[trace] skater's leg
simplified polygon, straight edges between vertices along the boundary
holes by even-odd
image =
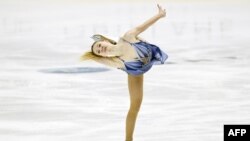
[[[130,96],[130,108],[127,115],[126,122],[126,141],[132,141],[133,139],[133,135],[136,122],[136,120],[138,113],[139,112],[143,97],[143,75],[138,76],[128,75],[128,85]]]

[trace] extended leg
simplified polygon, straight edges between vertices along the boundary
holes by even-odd
[[[130,108],[127,115],[126,122],[126,141],[132,141],[133,139],[133,134],[135,126],[137,116],[142,102],[143,96],[143,75],[138,76],[128,75],[128,85],[130,96]]]

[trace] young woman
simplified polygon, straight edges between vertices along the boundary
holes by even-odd
[[[126,141],[133,141],[133,134],[135,126],[137,116],[140,108],[143,97],[143,74],[149,70],[154,64],[164,64],[165,60],[168,58],[167,54],[162,51],[158,46],[149,43],[139,38],[138,35],[147,29],[157,21],[162,18],[166,16],[166,11],[162,7],[157,4],[158,9],[158,13],[140,25],[126,32],[117,42],[108,38],[98,34],[91,36],[95,41],[91,47],[91,51],[87,52],[81,56],[81,60],[93,60],[100,63],[123,70],[128,74],[128,85],[130,97],[130,108],[127,115],[126,122]]]

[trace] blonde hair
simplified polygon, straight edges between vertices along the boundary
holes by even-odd
[[[93,52],[93,47],[96,42],[97,42],[99,41],[95,41],[92,45],[91,47],[91,51],[86,52],[82,55],[81,55],[80,59],[81,61],[92,60],[99,63],[112,67],[119,68],[123,68],[124,66],[124,65],[121,60],[116,57],[106,57],[100,56],[94,53]],[[100,37],[100,38],[99,42],[100,41],[106,40],[113,44],[117,44],[115,43],[117,42],[104,36],[99,34],[95,34]]]

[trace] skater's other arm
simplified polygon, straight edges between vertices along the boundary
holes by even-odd
[[[157,6],[159,11],[158,14],[157,14],[149,19],[145,21],[145,22],[140,25],[135,27],[136,28],[133,28],[125,33],[125,36],[131,36],[135,37],[147,29],[157,21],[161,18],[165,17],[166,15],[166,11],[167,10],[163,9],[162,8],[158,3]]]

